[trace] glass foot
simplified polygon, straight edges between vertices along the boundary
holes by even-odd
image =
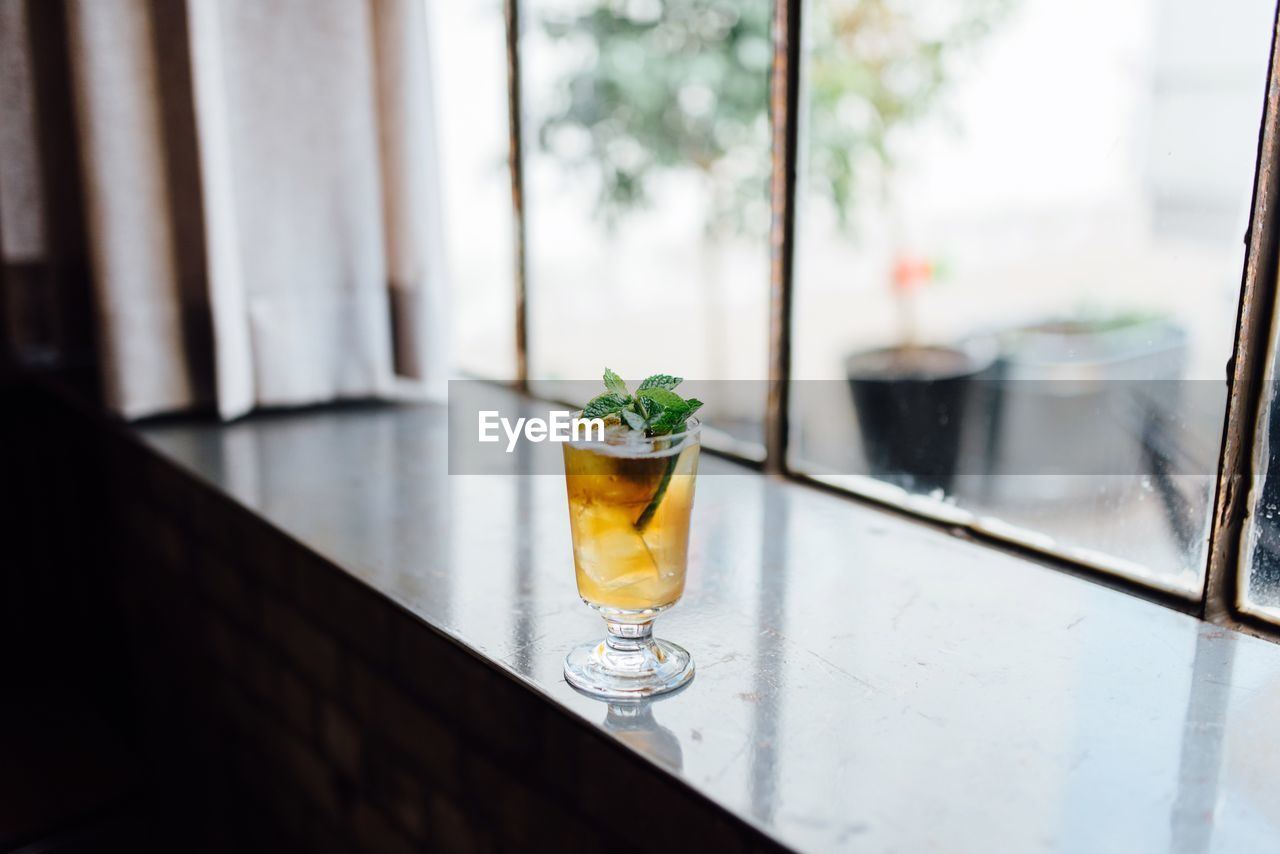
[[[614,626],[610,626],[610,635],[604,640],[577,646],[567,655],[564,664],[564,675],[569,684],[582,691],[602,698],[617,699],[646,697],[673,691],[688,683],[694,676],[694,665],[690,653],[677,644],[653,638],[648,632],[636,633],[630,637],[615,635]]]

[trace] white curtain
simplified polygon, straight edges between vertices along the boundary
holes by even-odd
[[[127,418],[210,404],[229,419],[262,405],[298,405],[344,398],[390,397],[421,392],[445,376],[445,273],[439,218],[425,11],[420,0],[64,0],[66,78],[76,135],[84,241],[93,287],[93,324],[105,400]],[[30,17],[29,0],[2,0],[5,19]],[[42,30],[26,20],[34,67],[41,65]],[[12,216],[4,182],[0,179],[0,219]]]

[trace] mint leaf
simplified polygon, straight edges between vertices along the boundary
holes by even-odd
[[[643,416],[629,409],[623,409],[621,412],[623,418],[632,429],[642,431],[647,428],[648,423]]]
[[[663,414],[653,421],[649,428],[652,435],[666,435],[675,431],[678,426],[684,423],[685,419],[683,412],[676,410],[667,410]]]
[[[636,393],[637,398],[641,398],[656,403],[665,409],[686,407],[685,400],[675,393],[664,388],[654,386],[640,389]]]
[[[608,391],[625,398],[629,397],[630,395],[625,383],[619,375],[606,367],[604,373],[604,384]]]
[[[664,374],[656,374],[650,376],[643,381],[638,388],[638,391],[650,388],[660,388],[668,391],[673,390],[683,381],[682,378]]]
[[[703,405],[701,401],[692,398],[686,401],[681,401],[681,405],[667,408],[650,421],[649,431],[650,435],[662,435],[684,431],[687,419]]]
[[[594,398],[583,408],[582,418],[601,418],[622,410],[629,402],[627,397],[611,393],[605,393]]]
[[[666,409],[659,417],[653,420],[650,426],[650,433],[654,435],[663,435],[675,432],[683,428],[690,414],[690,410],[686,407]]]

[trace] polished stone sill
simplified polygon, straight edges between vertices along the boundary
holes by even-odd
[[[682,603],[658,622],[658,632],[693,651],[699,672],[689,688],[639,710],[614,709],[574,692],[561,678],[561,660],[572,644],[601,635],[602,624],[576,596],[562,477],[448,474],[446,412],[435,406],[368,407],[257,416],[234,424],[171,422],[138,428],[147,444],[433,625],[678,776],[728,810],[786,844],[804,850],[915,851],[1270,851],[1280,836],[1280,647],[812,488],[768,478],[715,457],[704,457],[696,503],[688,589]]]

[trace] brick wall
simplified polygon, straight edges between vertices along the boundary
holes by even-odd
[[[190,806],[189,832],[235,850],[394,851],[582,850],[603,848],[752,850],[772,848],[768,840],[506,674],[485,662],[250,513],[160,459],[116,428],[39,391],[52,459],[70,442],[80,449],[51,483],[44,512],[72,518],[70,530],[99,532],[70,538],[83,558],[57,562],[55,569],[94,580],[80,611],[62,615],[73,643],[94,648],[79,676],[112,686],[106,695],[143,746],[158,780]],[[623,802],[644,804],[639,810],[613,810]],[[92,630],[77,618],[97,614]]]

